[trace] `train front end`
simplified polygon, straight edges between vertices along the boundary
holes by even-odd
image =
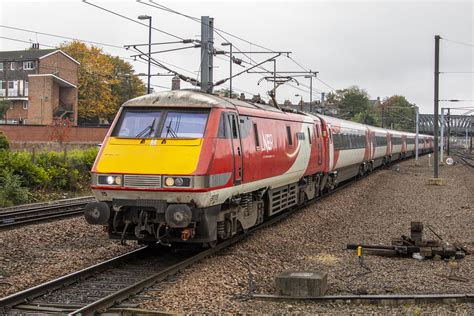
[[[197,98],[195,93],[182,90],[155,94],[142,97],[129,101],[122,106],[103,143],[92,170],[92,190],[98,202],[91,203],[87,206],[84,214],[88,224],[105,225],[111,239],[137,240],[141,243],[154,243],[189,242],[204,243],[213,242],[216,238],[215,218],[220,210],[218,206],[212,206],[210,181],[208,175],[214,148],[220,114],[217,104]],[[229,183],[224,179],[217,185],[224,186]]]

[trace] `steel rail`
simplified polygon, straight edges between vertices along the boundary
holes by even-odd
[[[461,150],[462,149],[452,149],[453,156],[454,156],[461,160],[464,164],[474,168],[474,157],[473,155]]]
[[[127,260],[135,258],[138,255],[145,253],[148,247],[143,247],[100,263],[66,275],[50,281],[46,282],[25,290],[15,293],[3,298],[0,298],[0,311],[28,301],[44,294],[61,288],[91,276],[98,272],[118,264]]]
[[[67,316],[80,315],[91,315],[97,312],[103,312],[108,308],[120,302],[150,286],[167,278],[207,257],[212,255],[234,244],[247,237],[258,230],[268,227],[290,216],[296,212],[315,202],[342,190],[358,179],[354,179],[343,184],[323,195],[317,197],[300,205],[294,207],[280,214],[276,215],[268,220],[257,226],[249,229],[245,234],[240,234],[235,236],[230,239],[222,241],[214,247],[203,251],[187,259],[151,276],[128,287],[107,296],[72,312]]]
[[[378,295],[333,295],[310,297],[297,297],[263,294],[253,294],[249,296],[256,299],[275,300],[294,300],[317,301],[345,301],[356,302],[362,301],[374,303],[394,301],[393,302],[407,301],[426,302],[455,301],[465,303],[465,302],[470,303],[474,302],[474,294],[400,294]]]
[[[203,259],[216,253],[238,242],[260,229],[268,227],[288,217],[307,206],[336,193],[359,180],[382,169],[378,168],[371,173],[364,175],[363,177],[352,179],[340,184],[337,188],[315,198],[300,205],[295,206],[282,213],[276,215],[265,222],[248,230],[245,234],[240,234],[219,243],[214,247],[203,251],[178,263],[129,286],[71,312],[67,315],[90,315],[100,311],[104,311],[108,308],[115,305],[120,302],[150,286],[167,278]],[[139,253],[149,248],[145,247],[121,256],[57,279],[20,292],[0,300],[0,308],[3,306],[10,307],[64,286],[68,285],[93,274],[98,271],[102,270],[122,260],[134,257]]]
[[[24,205],[17,207],[13,207],[0,209],[0,229],[10,228],[16,226],[41,222],[47,220],[63,218],[80,214],[82,213],[86,204],[94,200],[93,197],[88,197],[84,198],[77,198],[69,200],[63,200],[47,203],[41,203],[29,205]]]

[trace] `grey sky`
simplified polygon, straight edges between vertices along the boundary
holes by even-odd
[[[367,90],[372,98],[401,94],[420,106],[422,113],[433,113],[433,89],[434,35],[438,34],[447,39],[474,44],[473,20],[474,8],[472,1],[440,1],[436,2],[420,1],[352,1],[338,2],[306,1],[302,2],[290,1],[216,1],[212,2],[196,1],[155,1],[179,11],[194,16],[209,15],[215,18],[215,26],[226,31],[273,50],[293,51],[292,57],[302,65],[320,73],[320,78],[336,89],[356,85]],[[126,44],[147,42],[147,28],[97,9],[78,0],[62,1],[19,1],[3,0],[0,4],[0,24],[122,46]],[[199,38],[200,24],[185,18],[140,4],[133,0],[115,1],[89,0],[91,2],[133,18],[141,14],[152,15],[154,26],[185,38]],[[441,71],[474,71],[474,47],[441,41]],[[461,74],[442,74],[440,84],[440,99],[474,99],[473,73]],[[162,54],[158,58],[192,72],[183,74],[196,76],[199,68],[200,54],[199,48],[186,51]],[[267,83],[256,84],[262,75],[244,75],[234,80],[234,87],[264,96],[271,86]],[[0,36],[33,41],[49,45],[56,45],[63,41],[57,38],[0,28]],[[309,89],[299,86],[303,91],[284,85],[278,91],[279,102],[289,97],[294,103],[300,99],[294,94],[301,94],[305,100],[309,100]],[[215,80],[228,77],[228,61],[216,59]],[[0,50],[13,50],[25,48],[29,45],[0,38]],[[279,57],[278,70],[302,70],[286,57]],[[241,50],[262,50],[257,47],[224,35]],[[105,52],[125,57],[132,53],[121,49],[104,47]],[[170,77],[158,78],[154,77],[151,83],[170,87]],[[153,42],[173,40],[169,36],[153,31]],[[314,80],[314,89],[329,92],[330,88]],[[146,64],[133,63],[137,72],[146,72]],[[474,102],[443,104],[442,106],[472,106]],[[301,84],[309,86],[308,79],[299,79]],[[216,35],[216,45],[225,41]],[[263,56],[254,54],[251,58],[262,60]],[[244,69],[234,65],[234,72]],[[314,99],[319,99],[320,95],[314,92]],[[155,67],[152,72],[164,72]]]

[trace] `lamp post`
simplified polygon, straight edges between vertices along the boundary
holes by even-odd
[[[230,72],[229,93],[229,97],[232,98],[232,70],[233,58],[232,51],[233,47],[232,43],[228,42],[227,42],[220,44],[223,46],[230,46]]]
[[[415,158],[417,164],[418,162],[419,142],[419,107],[415,105],[416,121],[416,132],[415,145],[416,149]]]
[[[139,21],[140,20],[149,20],[149,39],[148,62],[148,71],[147,90],[147,94],[150,94],[151,92],[151,47],[151,43],[152,17],[147,15],[142,15],[138,16]]]
[[[301,98],[300,102],[300,106],[302,112],[303,110],[303,96],[299,94],[295,94],[296,97],[300,97]]]

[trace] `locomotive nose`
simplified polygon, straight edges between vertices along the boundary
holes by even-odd
[[[106,225],[108,222],[110,215],[110,209],[108,205],[104,202],[91,202],[93,203],[88,203],[85,208],[84,215],[85,218],[88,223],[94,225]]]
[[[188,205],[184,204],[172,204],[167,207],[165,214],[165,220],[167,224],[171,227],[176,228],[182,228],[186,227],[191,223],[192,217],[192,212]]]

